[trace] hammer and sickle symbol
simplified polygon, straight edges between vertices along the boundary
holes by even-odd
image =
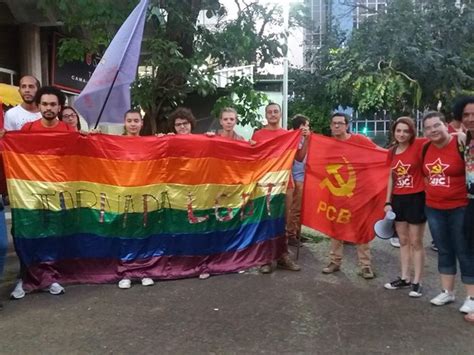
[[[353,191],[356,185],[356,174],[354,169],[350,163],[343,157],[346,164],[339,164],[341,163],[327,165],[326,168],[327,173],[333,176],[337,184],[335,185],[327,176],[320,184],[321,188],[327,187],[334,196],[342,197],[345,196],[350,197],[353,195]],[[342,177],[339,170],[346,165],[349,173],[347,181]]]

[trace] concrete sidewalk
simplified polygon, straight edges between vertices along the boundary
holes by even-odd
[[[9,255],[7,267],[7,281],[0,289],[0,295],[5,307],[0,314],[0,353],[183,353],[251,353],[374,354],[474,354],[474,327],[463,320],[462,314],[458,310],[464,298],[464,292],[458,279],[458,298],[455,303],[441,307],[431,306],[429,301],[440,289],[436,267],[436,253],[427,248],[427,261],[423,297],[416,299],[408,298],[408,290],[387,291],[382,285],[398,275],[398,250],[391,247],[388,241],[375,240],[372,244],[377,279],[366,281],[357,276],[355,247],[347,246],[342,271],[333,275],[323,275],[320,270],[326,265],[329,242],[324,240],[319,243],[308,243],[302,248],[299,261],[303,268],[301,272],[277,271],[270,275],[261,275],[253,269],[245,273],[216,276],[206,280],[193,279],[159,282],[152,287],[143,287],[137,284],[131,290],[119,290],[116,285],[82,285],[68,286],[64,296],[53,296],[47,293],[30,294],[20,301],[6,301],[13,283],[18,264],[13,254]]]

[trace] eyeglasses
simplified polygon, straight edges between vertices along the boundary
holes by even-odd
[[[175,123],[175,125],[173,126],[178,127],[183,126],[183,127],[191,124],[189,123],[191,122],[183,122],[179,123]]]
[[[62,115],[63,119],[76,118],[77,116],[76,114],[72,113],[70,114]]]
[[[346,125],[346,123],[344,122],[331,122],[331,125],[335,126],[342,125]]]

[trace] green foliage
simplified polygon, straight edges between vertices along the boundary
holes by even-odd
[[[237,18],[232,21],[223,21],[214,32],[197,25],[197,20],[201,10],[205,10],[208,17],[225,15],[226,10],[218,0],[186,0],[174,1],[150,0],[142,50],[141,66],[146,66],[146,73],[135,82],[132,88],[132,99],[134,106],[141,106],[145,112],[145,132],[150,133],[166,130],[166,119],[169,112],[182,103],[189,93],[196,92],[203,96],[216,92],[216,86],[213,78],[216,67],[230,65],[258,64],[262,66],[281,56],[285,49],[277,40],[284,34],[277,31],[268,34],[265,30],[267,26],[278,25],[281,18],[279,6],[268,8],[254,0],[250,2],[235,1],[240,6]],[[92,0],[39,0],[40,9],[55,13],[64,23],[63,30],[68,37],[62,40],[59,49],[60,60],[69,60],[82,59],[85,53],[90,52],[100,53],[106,48],[113,36],[138,1]],[[258,119],[254,109],[256,104],[263,102],[264,98],[256,94],[251,87],[242,82],[243,87],[231,86],[230,90],[235,90],[241,116],[247,122],[256,123]],[[250,90],[247,94],[242,90]]]
[[[330,98],[326,89],[327,79],[315,74],[312,75],[305,70],[291,69],[289,73],[289,92],[293,93],[289,102],[288,115],[289,119],[297,114],[302,114],[306,116],[310,119],[310,126],[313,131],[318,133],[329,134],[328,118],[333,108],[330,102]]]
[[[208,53],[217,60],[220,65],[228,67],[253,64],[262,67],[267,63],[271,63],[277,58],[282,58],[286,49],[281,43],[281,40],[286,34],[278,32],[273,32],[265,31],[269,26],[282,27],[282,19],[281,8],[275,4],[269,8],[255,1],[245,4],[243,8],[239,6],[238,15],[237,19],[233,20],[225,20],[218,23],[217,27],[217,31],[212,31],[206,28],[199,28],[199,38],[198,46],[203,52]]]
[[[362,112],[372,112],[384,109],[399,113],[407,113],[427,107],[434,108],[439,100],[449,104],[452,99],[464,90],[474,87],[474,35],[473,4],[467,4],[462,11],[456,7],[454,1],[442,0],[425,1],[400,0],[388,2],[387,13],[378,14],[365,21],[349,40],[344,49],[333,50],[327,69],[333,78],[328,86],[333,100],[355,108]]]
[[[267,95],[261,92],[254,90],[252,81],[245,77],[234,77],[231,82],[227,87],[229,94],[218,99],[214,107],[212,112],[215,117],[219,117],[221,110],[226,107],[232,107],[237,111],[239,118],[239,123],[243,125],[249,124],[255,128],[259,128],[263,125],[261,124],[262,118],[258,111],[263,106],[269,102]]]
[[[136,4],[134,1],[98,0],[38,0],[38,7],[44,11],[55,13],[59,19],[64,23],[64,32],[71,36],[60,41],[59,56],[60,61],[65,61],[82,60],[85,53],[101,53],[107,46],[110,42],[118,28],[125,20]]]

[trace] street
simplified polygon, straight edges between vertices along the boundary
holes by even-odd
[[[20,301],[7,301],[18,268],[14,252],[9,253],[6,271],[6,280],[0,288],[4,309],[0,314],[1,354],[66,353],[78,354],[87,353],[244,353],[386,354],[472,354],[474,347],[473,327],[464,321],[459,309],[465,294],[458,279],[457,299],[455,303],[439,308],[431,305],[428,300],[437,294],[440,288],[435,265],[437,254],[426,247],[427,261],[423,298],[413,299],[408,297],[408,290],[387,291],[382,285],[398,275],[398,250],[390,246],[389,242],[377,239],[372,243],[376,279],[367,281],[357,276],[355,247],[346,245],[342,271],[332,275],[322,275],[321,270],[325,265],[329,243],[325,238],[318,243],[306,243],[301,250],[299,262],[304,269],[300,272],[277,270],[269,275],[261,275],[255,269],[243,273],[214,276],[206,280],[192,279],[157,282],[151,288],[136,284],[130,290],[121,290],[115,285],[70,285],[63,296],[53,296],[45,292],[30,294]],[[428,235],[424,243],[428,246]]]

